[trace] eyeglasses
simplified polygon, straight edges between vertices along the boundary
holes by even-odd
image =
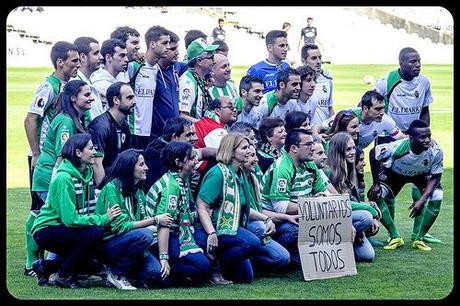
[[[308,147],[313,145],[315,143],[313,142],[308,142],[304,143],[297,143],[298,146],[307,146]]]
[[[234,109],[235,111],[236,107],[232,105],[230,106],[222,106],[220,107],[221,109],[226,108],[228,108],[233,111]]]

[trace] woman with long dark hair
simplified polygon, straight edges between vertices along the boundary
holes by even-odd
[[[356,114],[351,110],[340,110],[335,116],[332,122],[330,127],[323,133],[319,135],[325,143],[324,144],[324,148],[327,153],[330,139],[336,134],[340,132],[347,132],[352,138],[356,145],[358,144],[359,136],[359,120]]]
[[[339,132],[330,139],[327,163],[329,167],[329,176],[331,183],[340,194],[347,193],[350,195],[352,210],[352,222],[356,232],[356,237],[354,245],[355,259],[362,261],[372,261],[375,255],[374,249],[366,237],[365,232],[374,236],[379,230],[378,220],[379,216],[378,211],[369,205],[360,202],[357,186],[355,163],[355,143],[353,138],[346,132]]]
[[[105,232],[101,253],[101,259],[109,268],[107,280],[119,289],[126,290],[136,290],[130,283],[127,278],[137,278],[143,281],[144,285],[148,287],[161,284],[161,269],[159,261],[148,251],[154,240],[154,232],[149,227],[153,225],[159,225],[168,226],[172,220],[170,214],[165,214],[154,217],[147,217],[146,210],[146,199],[141,185],[145,182],[147,169],[141,150],[129,149],[119,154],[100,184],[101,192],[97,201],[96,212],[103,211],[113,206],[120,205],[122,212],[112,223],[109,231]]]
[[[76,280],[77,274],[83,271],[95,256],[96,249],[102,242],[104,227],[108,226],[121,212],[120,207],[116,205],[100,212],[100,214],[95,214],[95,198],[92,167],[95,151],[91,139],[91,135],[86,133],[73,135],[64,145],[62,149],[62,160],[55,176],[50,185],[49,192],[45,205],[41,209],[32,228],[33,237],[39,246],[58,255],[58,258],[49,260],[39,259],[33,263],[33,269],[37,275],[39,285],[46,285],[50,274],[57,271],[56,286],[75,289],[84,287]]]

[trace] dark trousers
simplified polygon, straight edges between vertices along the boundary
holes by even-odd
[[[59,255],[59,259],[45,260],[43,264],[45,271],[51,273],[58,272],[60,277],[64,277],[86,271],[91,262],[96,256],[97,248],[101,245],[104,229],[98,226],[78,227],[67,227],[65,225],[49,226],[34,233],[33,237],[39,246],[44,249]]]

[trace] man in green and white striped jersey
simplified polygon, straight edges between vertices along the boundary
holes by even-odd
[[[214,99],[224,96],[228,96],[233,102],[238,96],[238,90],[235,85],[231,78],[231,69],[229,61],[226,56],[221,54],[215,53],[214,56],[215,65],[213,67],[213,76],[214,82],[213,86],[210,90],[211,97]]]

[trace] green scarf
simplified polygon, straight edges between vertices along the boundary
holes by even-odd
[[[242,212],[241,207],[238,180],[237,176],[232,167],[221,163],[217,164],[223,175],[222,198],[222,202],[219,208],[214,210],[213,213],[216,226],[216,231],[217,235],[229,235],[236,236],[239,225],[241,214],[243,212],[243,228],[247,222],[249,211],[249,205],[246,205],[246,211]],[[250,199],[247,195],[245,199]],[[246,188],[242,189],[246,191]]]
[[[264,154],[261,155],[266,155],[263,157],[270,157],[276,159],[280,156],[282,155],[280,151],[279,154],[274,147],[269,143],[262,143],[260,146],[259,150]]]
[[[246,172],[245,178],[247,181],[247,186],[249,187],[250,199],[250,207],[259,212],[261,212],[262,208],[260,202],[261,198],[260,189],[261,189],[258,177],[255,173]]]
[[[189,69],[193,77],[196,81],[197,85],[201,90],[203,94],[203,110],[202,108],[203,115],[209,108],[209,106],[212,100],[212,98],[209,92],[208,86],[207,85],[205,79],[200,77],[193,69]],[[198,92],[197,95],[198,97]]]
[[[203,251],[196,243],[192,234],[194,230],[192,223],[192,219],[190,211],[191,192],[190,191],[189,181],[187,179],[184,183],[180,176],[177,172],[168,172],[168,174],[179,186],[180,192],[177,208],[174,212],[170,212],[168,206],[168,211],[171,215],[175,215],[178,211],[179,235],[180,253],[179,257],[183,257],[190,253],[196,253],[200,252],[203,253]]]
[[[209,110],[206,110],[204,114],[204,116],[210,118],[210,119],[219,123],[220,123],[220,119],[218,115],[213,112]]]

